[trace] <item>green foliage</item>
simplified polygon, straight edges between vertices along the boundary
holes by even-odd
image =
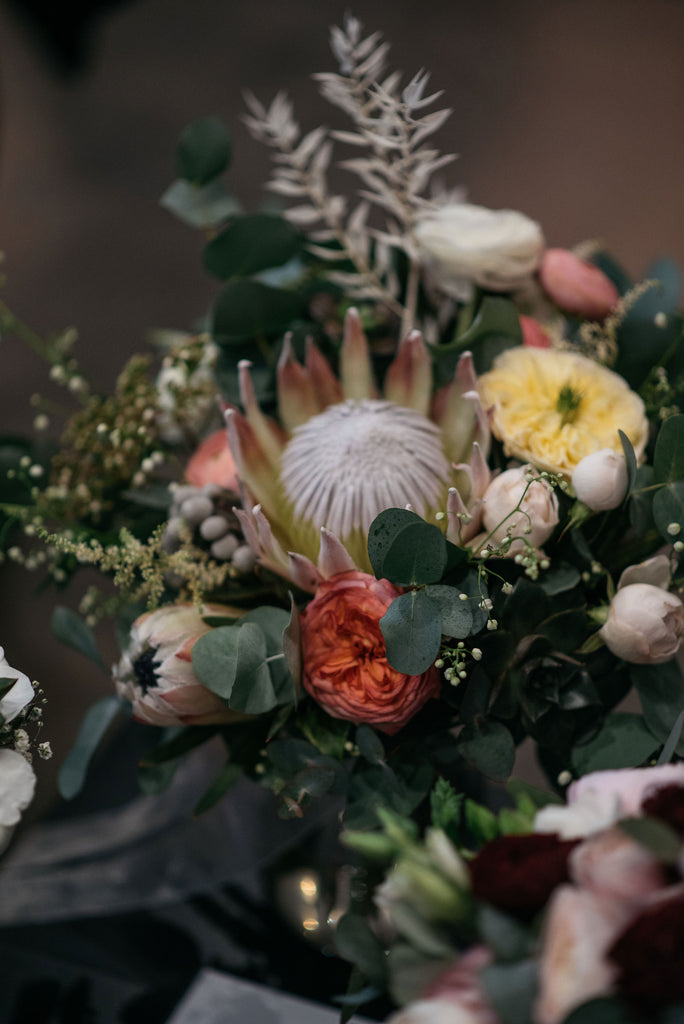
[[[436,828],[441,828],[449,834],[452,827],[458,824],[462,810],[464,798],[464,794],[456,792],[449,781],[440,776],[437,780],[430,796],[431,824]]]
[[[484,294],[474,319],[465,332],[460,334],[453,342],[439,346],[435,351],[436,375],[439,383],[446,383],[452,379],[460,355],[467,350],[472,352],[477,373],[483,373],[490,368],[496,356],[506,349],[522,343],[522,335],[518,312],[513,302],[506,297]]]
[[[451,638],[458,639],[464,639],[469,636],[473,629],[473,613],[471,600],[456,587],[435,584],[425,587],[425,592],[435,607],[436,614],[439,618],[441,623],[441,633]]]
[[[347,913],[338,921],[335,934],[335,947],[338,955],[355,966],[375,985],[384,991],[387,976],[385,952],[371,929],[366,918],[357,914]]]
[[[625,496],[625,501],[629,497],[635,485],[637,474],[637,461],[634,449],[628,437],[622,430],[618,430],[618,433],[622,447],[626,463],[628,478],[628,484]]]
[[[391,604],[379,622],[386,646],[387,660],[396,670],[411,675],[419,675],[425,672],[434,662],[439,652],[441,641],[441,620],[435,606],[424,589],[410,591],[396,598]]]
[[[293,319],[297,318],[303,310],[301,297],[293,292],[269,286],[256,281],[238,279],[227,284],[219,295],[213,308],[211,330],[216,342],[222,345],[231,345],[238,341],[275,334],[286,330]]]
[[[227,702],[228,707],[242,713],[256,715],[270,711],[280,704],[286,704],[294,700],[294,688],[282,649],[282,634],[289,621],[287,613],[278,608],[264,606],[248,613],[235,625],[217,627],[200,637],[192,649],[193,668],[200,682]]]
[[[504,781],[508,779],[512,771],[515,758],[515,745],[513,737],[510,732],[501,722],[484,719],[465,725],[459,736],[458,743],[458,751],[470,765],[487,777],[495,781]]]
[[[657,437],[653,460],[654,478],[654,483],[669,483],[684,480],[684,415],[675,415],[666,420],[661,427]]]
[[[214,180],[203,186],[197,186],[183,179],[176,179],[159,199],[160,205],[188,226],[204,230],[214,229],[239,212],[239,205],[235,199],[227,190],[223,182],[219,180]]]
[[[640,698],[644,720],[649,729],[659,741],[666,742],[669,738],[676,720],[684,708],[684,676],[676,660],[658,665],[631,665],[629,671],[630,679]],[[684,756],[684,737],[679,739],[675,751],[680,756]]]
[[[574,747],[572,754],[573,764],[578,776],[599,770],[637,767],[649,760],[659,746],[658,741],[648,729],[640,714],[615,712],[607,716],[601,729],[589,742]]]
[[[77,613],[67,607],[57,605],[53,612],[51,624],[52,632],[59,641],[77,650],[96,664],[103,672],[107,671],[98,649],[92,629]]]
[[[652,512],[655,523],[665,541],[670,543],[684,534],[684,480],[678,480],[666,484],[653,494]],[[680,417],[683,422],[682,428],[684,431],[684,417]]]
[[[242,774],[242,769],[240,765],[228,761],[195,806],[193,814],[199,815],[211,809],[232,787]]]
[[[295,256],[301,246],[300,235],[285,218],[270,213],[253,213],[232,218],[224,230],[208,243],[204,251],[204,264],[207,270],[222,280],[255,274],[268,268],[281,266]]]
[[[593,999],[583,1004],[571,1012],[569,1016],[565,1019],[564,1024],[635,1024],[635,1019],[632,1013],[628,1011],[615,997],[602,997]]]
[[[441,578],[447,563],[446,541],[438,527],[427,523],[415,513],[405,509],[391,508],[380,513],[372,523],[369,531],[368,544],[369,557],[377,578],[385,578],[398,585],[405,586],[438,582]]]
[[[104,734],[117,715],[124,708],[121,700],[115,696],[107,696],[91,706],[84,717],[75,742],[61,766],[58,776],[58,787],[60,795],[66,800],[70,800],[78,794],[82,788],[89,763]]]
[[[229,134],[221,119],[215,116],[206,116],[189,123],[181,134],[176,153],[176,171],[179,177],[197,186],[203,186],[224,172],[230,163],[232,148]]]

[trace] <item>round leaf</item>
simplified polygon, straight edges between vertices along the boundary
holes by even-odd
[[[511,776],[515,758],[515,743],[509,730],[502,723],[484,720],[465,726],[459,736],[458,749],[461,756],[478,771],[494,781],[505,781]]]
[[[208,243],[204,251],[204,265],[208,271],[223,280],[238,276],[249,276],[267,268],[278,267],[288,262],[298,251],[300,244],[300,236],[293,226],[282,217],[265,213],[256,213],[235,218],[218,236]]]
[[[222,173],[228,166],[231,156],[231,143],[229,134],[221,119],[215,116],[207,116],[191,122],[184,130],[179,141],[176,154],[176,170],[179,177],[196,185],[204,185]]]
[[[417,590],[401,595],[394,600],[380,621],[380,627],[385,640],[388,663],[398,671],[410,675],[419,675],[426,671],[434,662],[439,652],[441,641],[441,622],[434,605],[424,590]]]
[[[230,283],[223,289],[214,306],[212,318],[212,332],[218,342],[247,338],[257,335],[267,335],[286,329],[301,311],[301,302],[297,295],[286,290],[270,287],[255,281],[239,280]]]
[[[655,522],[662,536],[670,542],[684,536],[684,480],[679,480],[667,484],[656,491],[653,497],[652,511]]]
[[[371,524],[368,536],[368,552],[372,567],[377,578],[383,578],[384,560],[389,549],[403,529],[408,525],[424,521],[415,513],[406,509],[396,508],[389,508],[380,513]]]

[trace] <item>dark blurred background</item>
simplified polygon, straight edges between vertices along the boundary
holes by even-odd
[[[241,125],[243,87],[267,101],[281,88],[289,91],[304,129],[338,117],[318,96],[309,74],[334,67],[328,48],[328,27],[342,20],[348,0],[134,0],[105,4],[0,2],[0,247],[6,255],[4,300],[41,333],[76,324],[81,335],[77,353],[94,382],[107,388],[127,357],[142,346],[149,327],[187,327],[206,309],[217,289],[200,266],[202,238],[158,207],[158,198],[172,179],[175,142],[184,124],[209,112],[220,115],[233,131],[235,151],[229,186],[249,209],[259,206],[269,158]],[[438,139],[443,149],[461,154],[447,172],[449,185],[464,184],[473,203],[522,210],[542,224],[550,245],[567,245],[599,236],[633,275],[639,276],[654,257],[667,254],[684,263],[684,143],[681,126],[684,91],[684,2],[673,0],[437,0],[424,4],[359,0],[352,9],[369,31],[381,29],[392,44],[391,63],[410,75],[424,66],[454,112]],[[0,640],[11,663],[41,681],[49,698],[45,736],[53,741],[54,762],[39,766],[43,778],[32,814],[39,814],[54,800],[54,771],[69,748],[84,709],[110,688],[107,680],[50,638],[49,621],[54,595],[36,595],[36,577],[7,564],[0,570]],[[30,394],[46,390],[44,366],[14,338],[1,339],[0,402],[2,432],[31,429]],[[105,638],[102,645],[111,659],[115,649]]]

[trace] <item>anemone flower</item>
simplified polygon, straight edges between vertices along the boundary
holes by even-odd
[[[277,372],[278,423],[264,415],[255,398],[248,360],[239,364],[240,393],[244,414],[229,405],[225,409],[228,437],[243,490],[243,511],[237,511],[248,543],[258,552],[260,563],[312,592],[323,578],[352,569],[370,570],[366,541],[371,523],[380,512],[391,507],[409,507],[428,520],[448,509],[448,528],[456,532],[470,496],[486,468],[490,424],[478,397],[471,354],[462,355],[451,382],[434,393],[430,355],[418,331],[411,332],[400,346],[380,390],[374,378],[368,344],[356,309],[347,312],[339,361],[339,379],[314,344],[308,342],[304,366],[296,361],[289,339],[285,341]]]

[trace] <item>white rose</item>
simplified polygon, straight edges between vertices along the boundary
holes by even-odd
[[[8,663],[2,647],[0,647],[0,680],[15,679],[14,683],[0,700],[0,712],[1,720],[8,722],[12,721],[34,697],[34,690],[30,680],[25,674],[11,667]]]
[[[526,476],[532,471],[529,465],[504,471],[489,484],[483,498],[483,525],[488,543],[498,546],[509,536],[515,537],[507,553],[513,556],[525,549],[524,537],[534,548],[539,548],[549,537],[559,521],[557,498],[546,480],[538,479],[528,482]]]
[[[573,471],[571,481],[578,499],[595,512],[614,509],[623,501],[627,490],[628,478],[625,456],[608,447],[582,458]]]
[[[22,811],[28,806],[33,797],[36,779],[33,769],[24,756],[14,750],[4,748],[0,750],[0,826],[9,827],[16,825],[20,820]]]
[[[526,284],[538,267],[544,247],[544,238],[539,225],[521,213],[509,210],[494,211],[476,205],[455,203],[445,205],[419,219],[414,228],[414,239],[420,256],[432,271],[438,286],[458,300],[471,298],[473,282],[481,287],[496,291],[516,290]]]
[[[676,655],[684,635],[684,607],[678,597],[654,585],[645,583],[632,583],[619,589],[610,604],[608,618],[600,631],[601,638],[612,653],[628,662],[636,664],[657,664],[669,661]]]

